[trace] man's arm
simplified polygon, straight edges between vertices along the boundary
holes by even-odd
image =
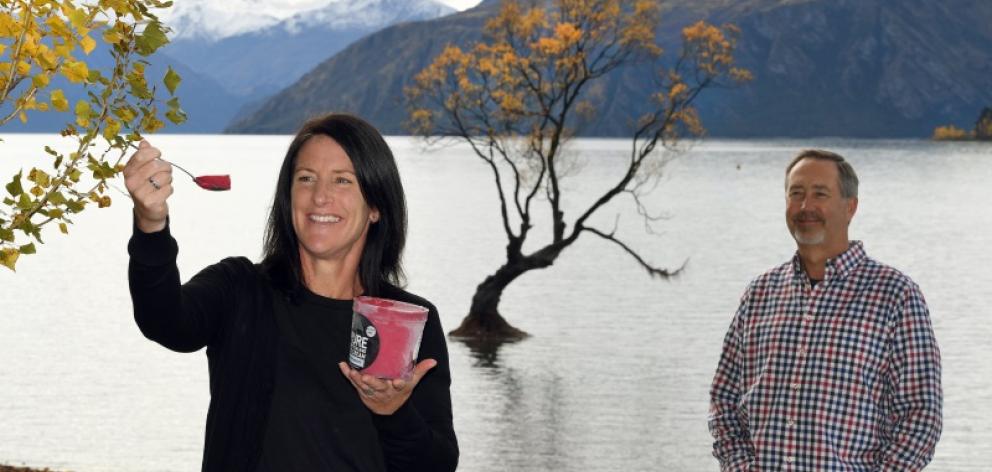
[[[888,436],[891,440],[883,449],[881,470],[907,472],[922,470],[931,460],[942,429],[942,399],[940,355],[932,327],[927,306],[922,294],[917,286],[913,283],[901,304],[891,345],[890,372],[886,379],[890,386],[891,398],[884,400],[889,407],[889,416],[892,426]]]
[[[740,387],[742,364],[742,318],[747,310],[747,294],[745,294],[724,339],[721,356],[710,390],[709,431],[715,440],[713,444],[713,455],[719,460],[722,471],[749,471],[754,461],[754,452],[747,425],[737,412],[741,393]]]

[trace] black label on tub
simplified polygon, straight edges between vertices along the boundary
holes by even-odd
[[[349,363],[353,369],[364,369],[374,362],[378,354],[380,341],[375,326],[366,317],[359,313],[353,312],[351,335],[351,344],[349,354]]]

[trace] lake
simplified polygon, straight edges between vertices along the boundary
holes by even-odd
[[[506,291],[501,308],[507,320],[533,336],[489,354],[476,353],[458,341],[450,341],[454,414],[463,471],[717,471],[706,426],[708,391],[724,334],[748,280],[791,257],[795,246],[784,225],[783,166],[802,147],[825,147],[847,156],[861,176],[860,203],[850,236],[864,241],[868,254],[911,275],[927,297],[943,358],[944,430],[929,472],[984,471],[992,461],[992,347],[992,324],[984,322],[992,292],[992,146],[975,143],[823,140],[705,141],[669,162],[656,190],[643,200],[650,210],[666,216],[649,233],[628,198],[621,196],[593,220],[604,231],[618,225],[618,235],[656,264],[674,268],[688,261],[682,274],[668,281],[652,279],[618,246],[588,235],[566,250],[553,267],[524,275]],[[128,200],[113,190],[114,206],[79,214],[67,238],[52,228],[37,255],[21,257],[16,274],[0,269],[0,462],[79,471],[187,471],[199,469],[208,396],[205,353],[175,354],[143,338],[133,323],[126,279],[126,245],[132,227]],[[462,145],[426,149],[418,140],[390,137],[407,193],[411,221],[405,263],[410,289],[436,303],[446,330],[455,328],[467,311],[474,287],[501,263],[504,244],[495,191],[486,167]],[[184,280],[223,257],[242,254],[258,261],[265,219],[288,136],[165,136],[153,138],[166,157],[198,174],[231,173],[234,187],[231,192],[203,192],[176,172],[177,190],[170,203],[172,230],[180,245],[179,265]],[[621,140],[581,140],[572,144],[576,154],[573,176],[565,181],[567,215],[573,215],[618,176],[628,143]],[[40,135],[5,135],[0,146],[0,177],[5,181],[21,166],[50,165],[40,149],[57,138]],[[551,230],[540,220],[531,235],[541,241]]]

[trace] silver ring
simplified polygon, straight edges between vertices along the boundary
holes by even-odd
[[[375,393],[375,390],[370,388],[363,390],[363,393],[368,397],[373,397]]]
[[[148,180],[151,185],[157,190],[161,189],[161,185],[156,182],[152,177],[149,177]]]

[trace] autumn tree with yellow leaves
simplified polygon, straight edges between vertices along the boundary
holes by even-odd
[[[583,234],[591,234],[618,246],[652,276],[667,278],[676,271],[654,266],[611,231],[591,225],[590,218],[619,195],[631,195],[641,214],[646,215],[640,198],[654,186],[661,166],[680,138],[700,135],[704,130],[693,104],[703,91],[714,86],[728,86],[751,79],[749,71],[735,66],[734,55],[739,30],[730,25],[719,27],[700,22],[682,29],[682,50],[664,67],[657,35],[660,17],[657,1],[559,0],[526,4],[513,0],[504,1],[498,14],[486,23],[484,40],[466,49],[449,45],[430,65],[418,73],[406,91],[411,130],[429,140],[454,139],[468,143],[474,153],[491,170],[500,204],[503,230],[507,238],[506,261],[477,287],[466,319],[450,334],[485,341],[515,340],[527,335],[505,321],[497,309],[504,289],[525,272],[548,267]],[[622,176],[587,207],[568,220],[562,205],[567,190],[561,185],[568,162],[567,142],[573,137],[578,120],[595,112],[595,105],[583,93],[590,85],[625,66],[648,61],[658,66],[650,113],[632,117],[630,152]],[[550,238],[532,253],[523,250],[538,223],[535,205],[549,205]]]
[[[91,205],[106,207],[111,204],[107,181],[121,173],[124,156],[142,134],[154,132],[164,126],[164,119],[178,124],[186,120],[177,97],[161,102],[158,83],[172,96],[181,79],[170,67],[162,79],[150,80],[145,74],[148,57],[168,42],[166,31],[151,9],[171,7],[172,1],[146,0],[95,0],[88,2],[75,2],[71,0],[0,0],[0,127],[15,119],[26,123],[34,113],[64,113],[68,120],[60,135],[71,140],[70,151],[62,152],[50,145],[37,152],[46,159],[46,164],[4,179],[5,191],[0,211],[0,263],[13,271],[20,255],[35,253],[35,242],[42,243],[42,228],[54,224],[65,234],[73,216]],[[97,68],[90,54],[107,53],[113,58],[112,67]],[[69,87],[83,97],[71,103]],[[67,83],[66,90],[55,87],[57,83]]]
[[[972,134],[953,125],[947,125],[945,126],[939,126],[935,128],[932,137],[933,140],[945,141],[954,140],[968,140],[972,138]]]

